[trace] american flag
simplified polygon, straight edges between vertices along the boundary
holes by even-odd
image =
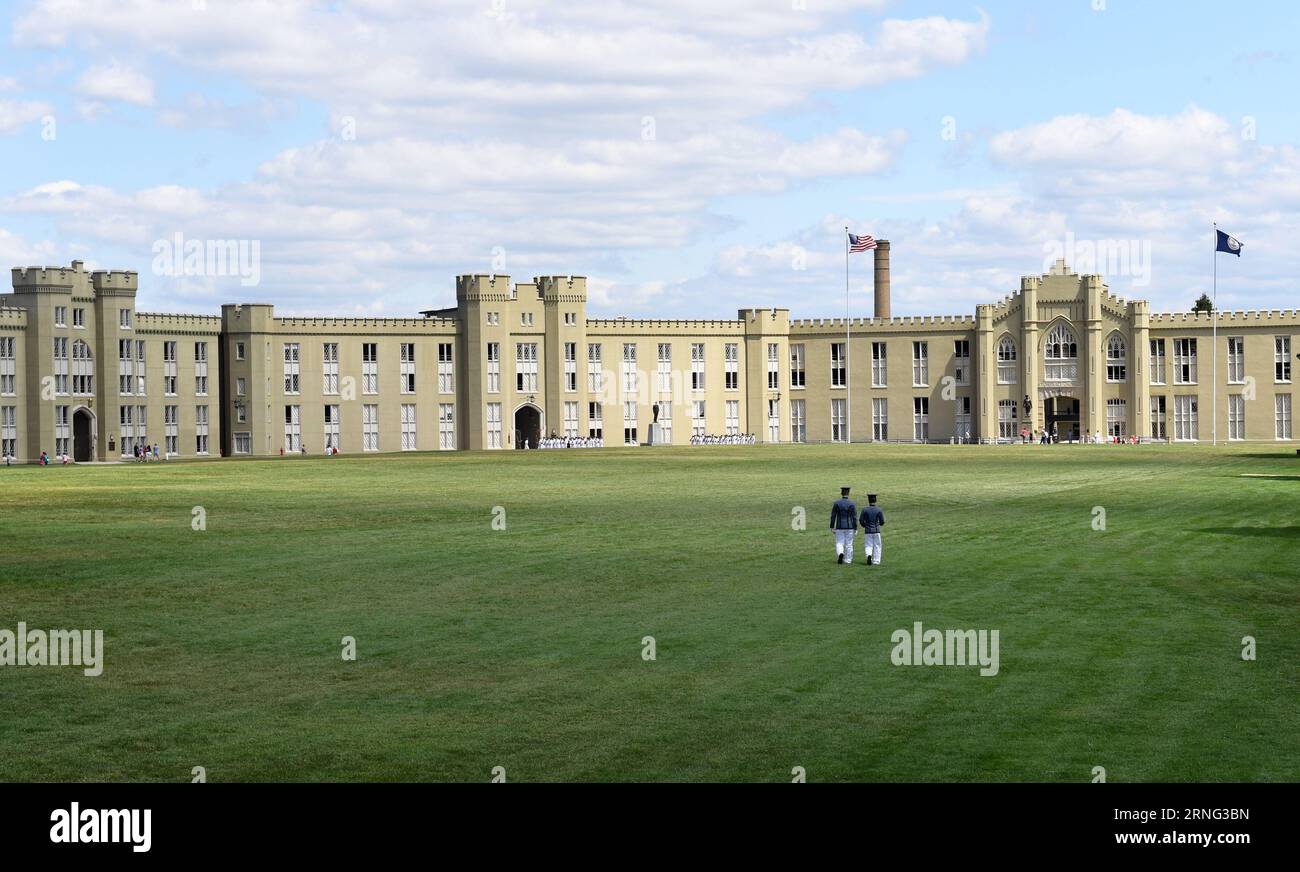
[[[849,243],[849,250],[852,252],[861,252],[878,247],[876,241],[871,235],[859,236],[849,233],[848,237]]]

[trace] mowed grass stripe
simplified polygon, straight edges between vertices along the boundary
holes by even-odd
[[[815,780],[1086,780],[1102,764],[1112,780],[1295,780],[1300,774],[1298,687],[1297,492],[1289,482],[1242,476],[1295,474],[1289,449],[1124,446],[785,446],[417,455],[0,470],[0,626],[104,628],[108,663],[98,679],[71,669],[1,668],[3,780],[185,780],[198,764],[215,780],[486,780],[493,765],[506,765],[511,780],[785,780],[798,764]],[[927,628],[999,629],[1000,675],[982,679],[975,668],[893,667],[889,634],[921,620]],[[825,518],[840,483],[880,492],[887,515],[884,567],[857,566],[836,567]],[[339,660],[341,636],[358,638],[359,661]],[[1259,639],[1259,661],[1240,660],[1241,636]],[[656,637],[658,660],[641,660],[642,636]],[[192,507],[206,509],[208,530],[190,530]],[[507,530],[491,530],[493,506],[506,508]],[[790,529],[793,508],[806,509],[807,531]],[[1106,530],[1092,529],[1094,506],[1106,510]]]

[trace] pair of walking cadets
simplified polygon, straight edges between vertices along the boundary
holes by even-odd
[[[850,487],[841,487],[841,498],[833,504],[830,520],[830,527],[834,534],[838,564],[852,564],[854,541],[859,525],[864,533],[863,547],[868,565],[881,563],[883,551],[881,529],[885,522],[884,513],[877,505],[877,494],[868,494],[868,506],[859,513],[856,505],[850,497]]]

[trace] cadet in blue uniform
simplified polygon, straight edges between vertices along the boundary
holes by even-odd
[[[883,548],[881,538],[881,528],[885,523],[883,511],[876,505],[877,499],[877,494],[868,494],[869,505],[862,511],[860,521],[864,534],[864,551],[868,565],[881,563]]]
[[[830,520],[830,527],[834,534],[836,543],[837,563],[844,564],[852,564],[853,544],[857,526],[857,511],[855,503],[849,499],[850,487],[841,487],[842,496],[833,505]]]

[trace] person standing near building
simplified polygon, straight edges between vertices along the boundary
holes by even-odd
[[[868,494],[868,505],[862,512],[860,521],[864,534],[864,551],[868,565],[880,565],[883,552],[881,529],[885,522],[883,511],[876,505],[877,499],[877,494]]]
[[[837,564],[852,564],[853,544],[857,526],[857,511],[855,503],[849,497],[850,487],[841,487],[841,497],[833,505],[830,520],[830,527],[835,537],[837,560]]]

